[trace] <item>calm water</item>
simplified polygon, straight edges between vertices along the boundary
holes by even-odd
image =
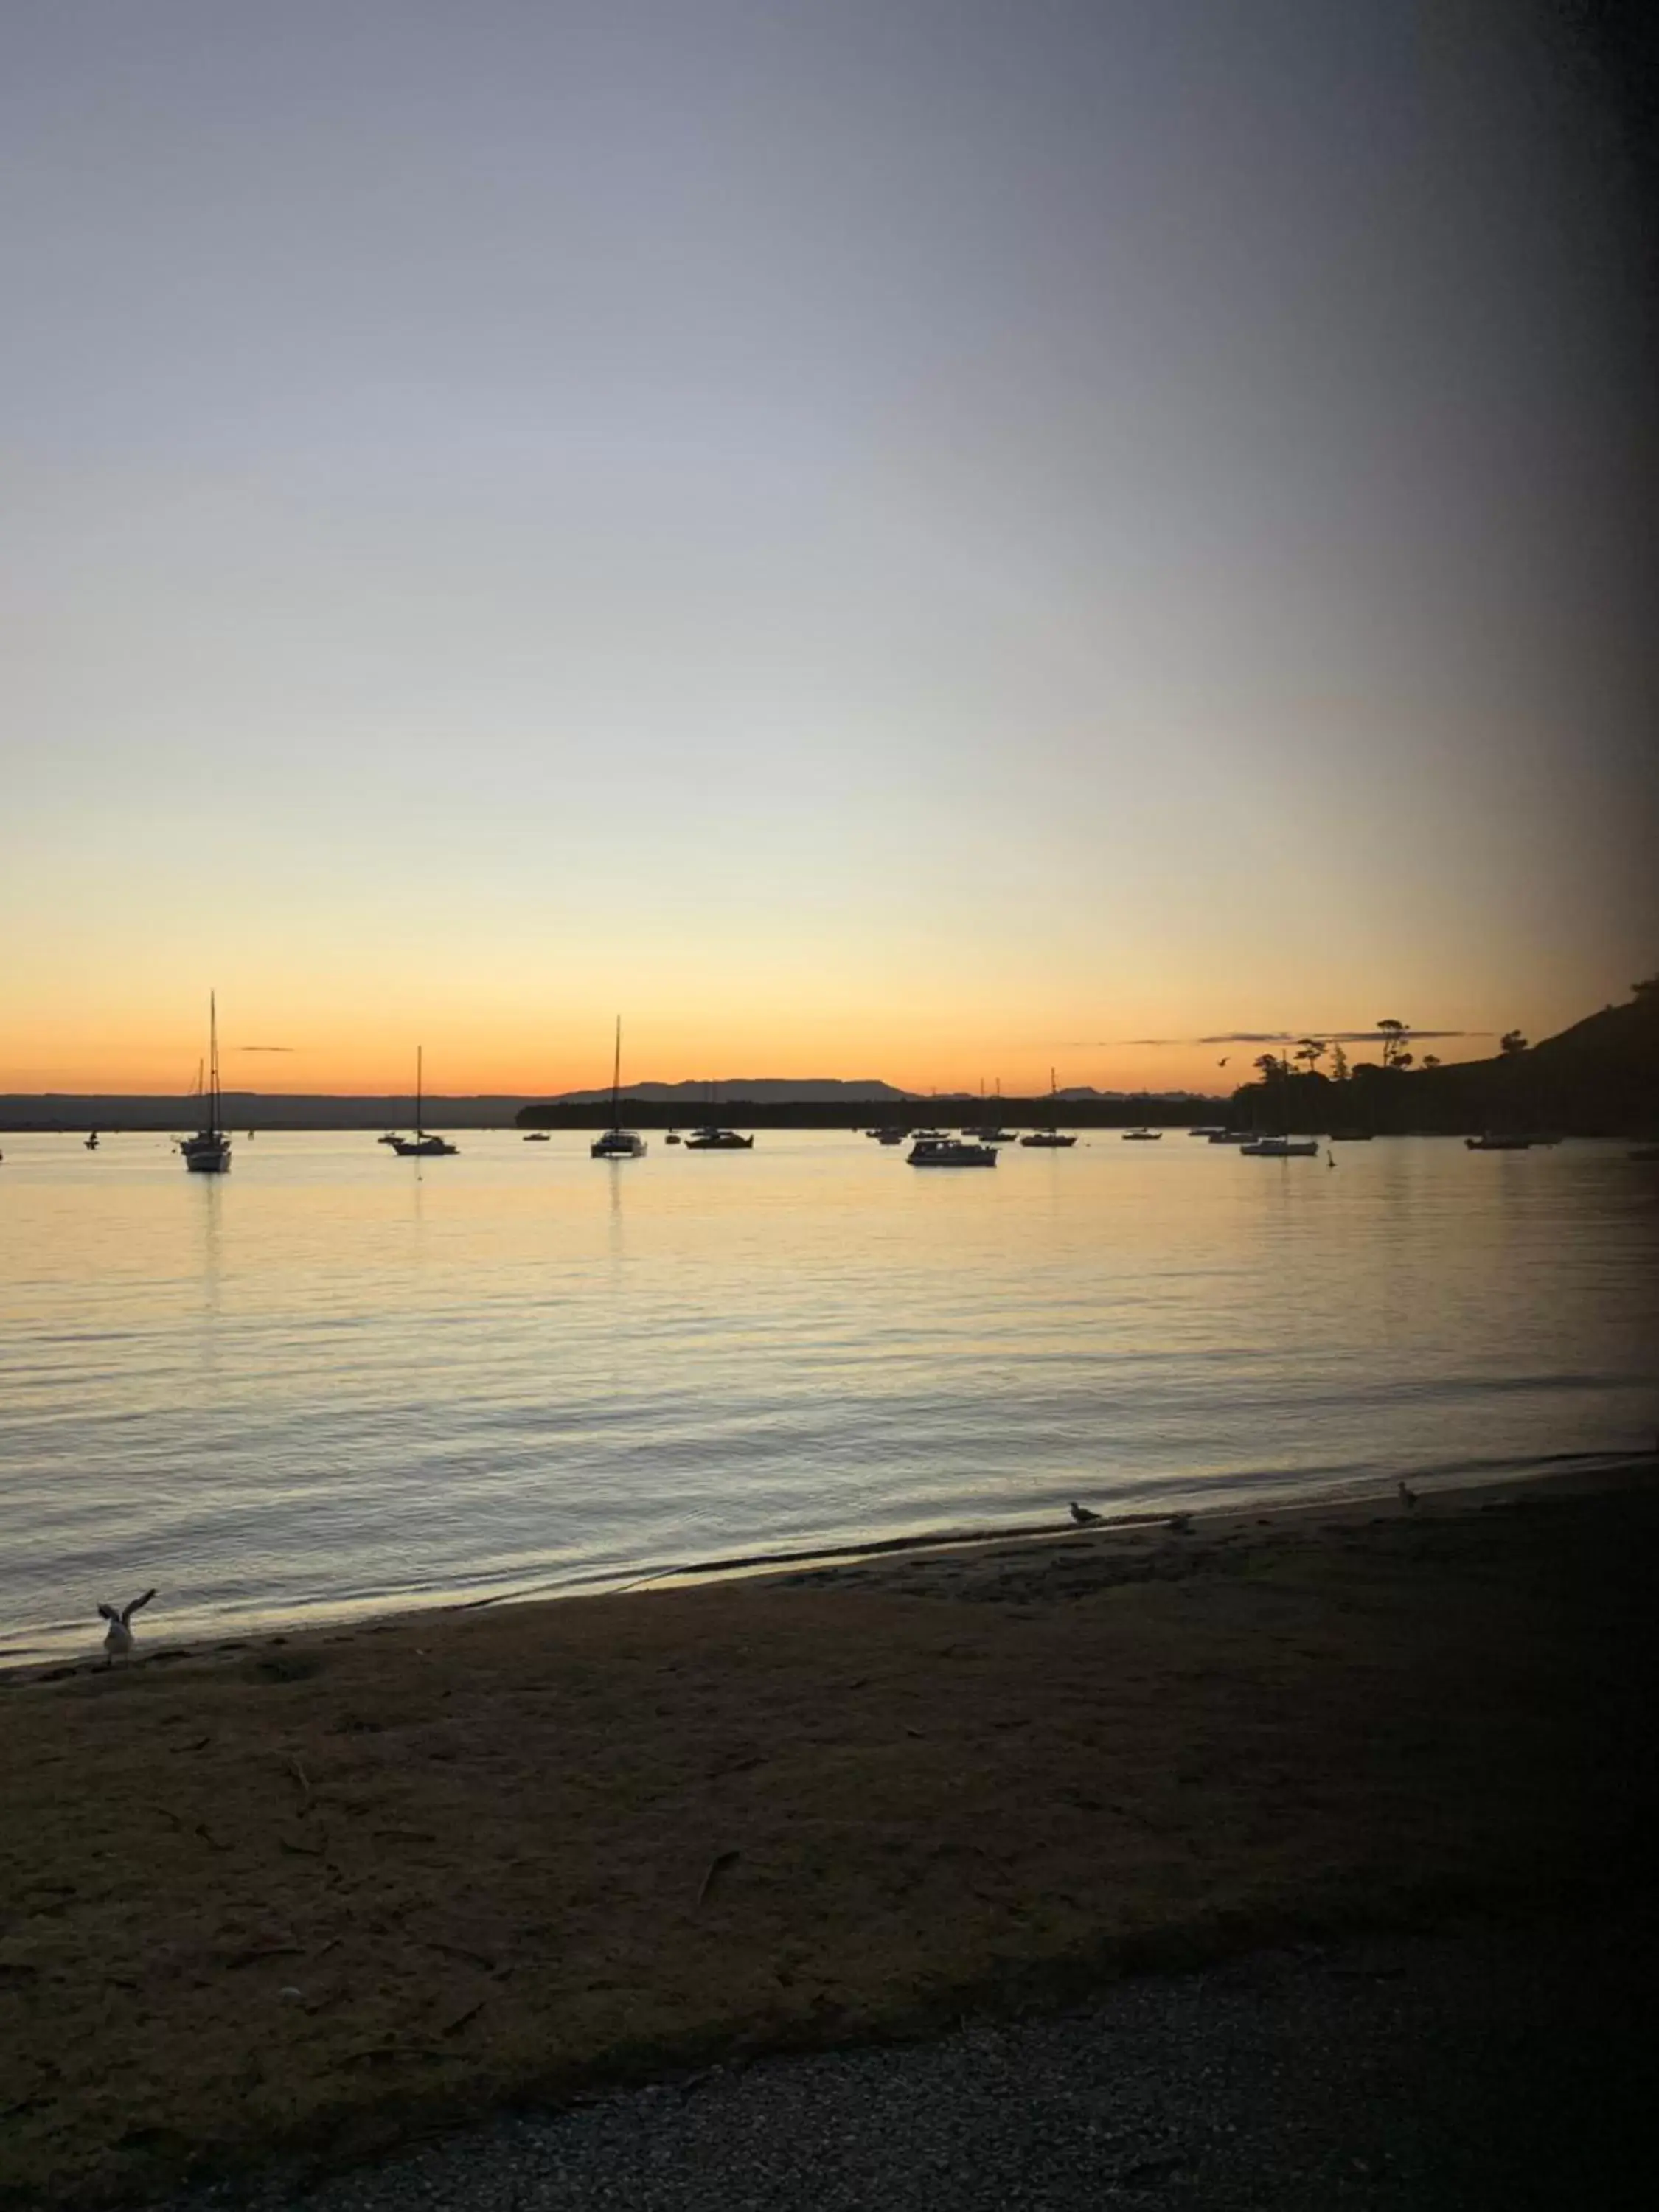
[[[1007,1151],[994,1172],[924,1173],[857,1135],[763,1135],[750,1155],[689,1155],[655,1139],[644,1162],[596,1164],[574,1136],[527,1146],[513,1133],[464,1133],[460,1157],[417,1165],[357,1133],[244,1138],[228,1179],[188,1176],[163,1138],[6,1137],[0,1173],[0,1641],[10,1656],[92,1641],[94,1602],[160,1584],[154,1632],[188,1632],[502,1590],[580,1585],[738,1553],[1054,1516],[1075,1495],[1109,1512],[1253,1495],[1338,1493],[1469,1468],[1500,1472],[1559,1454],[1647,1446],[1659,1425],[1659,1178],[1611,1145],[1480,1157],[1447,1141],[1401,1139],[1337,1149],[1337,1161],[1250,1161],[1174,1132],[1155,1146],[1099,1133],[1062,1155]]]

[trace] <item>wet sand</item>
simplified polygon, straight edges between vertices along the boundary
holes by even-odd
[[[1659,1462],[1549,1483],[1246,1515],[886,1554],[700,1587],[481,1609],[170,1654],[159,1599],[147,1654],[131,1664],[0,1675],[0,2185],[20,2203],[58,2195],[129,2203],[183,2177],[274,2154],[342,2159],[516,2096],[556,2099],[755,2051],[927,2032],[975,2009],[1045,2005],[1140,1966],[1186,1963],[1296,1934],[1431,1924],[1448,1914],[1610,1907],[1652,1875],[1655,1557]]]

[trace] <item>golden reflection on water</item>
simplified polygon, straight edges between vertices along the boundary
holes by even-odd
[[[1347,1146],[1325,1160],[1251,1161],[1176,1134],[1149,1146],[1098,1133],[1070,1153],[1007,1152],[994,1171],[930,1175],[855,1135],[762,1136],[751,1154],[689,1153],[655,1142],[645,1160],[592,1162],[584,1137],[526,1148],[516,1132],[462,1132],[457,1158],[406,1162],[363,1133],[265,1134],[222,1178],[189,1176],[163,1138],[8,1138],[0,1193],[0,1500],[10,1574],[0,1641],[52,1642],[128,1579],[162,1583],[172,1628],[467,1590],[618,1576],[719,1553],[1043,1516],[1083,1494],[1107,1511],[1291,1491],[1390,1486],[1395,1475],[1646,1443],[1659,1419],[1654,1376],[1659,1207],[1653,1176],[1610,1146],[1482,1157],[1433,1139]]]

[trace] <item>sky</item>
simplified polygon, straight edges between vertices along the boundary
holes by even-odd
[[[303,1091],[406,1089],[417,1041],[433,1091],[550,1091],[606,1079],[617,1013],[634,1078],[836,1075],[942,1088],[1220,1085],[1218,1036],[1368,1029],[1384,1015],[1443,1031],[1448,1059],[1563,1026],[1654,970],[1653,310],[1632,155],[1593,54],[1524,0],[18,0],[0,16],[0,1090],[184,1090],[217,991],[227,1083]]]

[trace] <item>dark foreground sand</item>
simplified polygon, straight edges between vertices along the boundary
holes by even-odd
[[[927,2031],[977,2009],[1048,2004],[1136,1966],[1198,1961],[1290,1936],[1431,1923],[1452,1912],[1618,1911],[1653,1880],[1656,1465],[1581,1484],[1438,1495],[1409,1515],[1395,1504],[1131,1529],[851,1564],[762,1581],[439,1616],[38,1678],[0,1678],[0,2188],[27,2204],[59,2195],[131,2203],[183,2178],[279,2152],[346,2158],[514,2095],[550,2098],[758,2050]]]

